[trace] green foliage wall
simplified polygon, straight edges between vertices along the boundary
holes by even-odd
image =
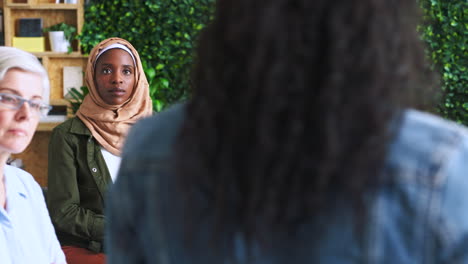
[[[215,0],[107,0],[105,1],[90,1],[85,8],[85,22],[79,39],[84,53],[89,53],[92,48],[101,41],[109,37],[120,37],[129,40],[139,52],[150,86],[150,90],[156,112],[168,105],[185,97],[189,87],[189,76],[192,65],[193,48],[196,41],[196,37],[200,30],[210,21]]]
[[[193,50],[197,34],[211,19],[215,0],[109,0],[103,1],[93,0],[87,4],[85,10],[85,21],[82,32],[79,38],[83,52],[88,53],[97,43],[108,37],[118,36],[129,40],[139,52],[150,84],[150,88],[154,106],[157,112],[166,106],[185,97],[189,88],[189,76],[193,60]],[[464,124],[468,124],[468,1],[462,0],[418,0],[423,8],[425,23],[420,29],[424,40],[428,45],[428,55],[434,64],[434,69],[440,73],[442,98],[437,108],[441,115]]]
[[[468,1],[464,0],[418,0],[423,8],[425,24],[420,27],[423,38],[428,45],[428,54],[434,64],[434,69],[440,73],[442,85],[442,100],[438,106],[438,110],[442,116],[449,118],[463,124],[468,125],[468,22]]]

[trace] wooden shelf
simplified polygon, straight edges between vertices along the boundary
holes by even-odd
[[[12,9],[45,9],[52,10],[50,9],[59,10],[76,10],[80,7],[79,6],[78,4],[62,4],[64,3],[58,4],[38,4],[18,3],[6,3],[5,7],[6,6]]]
[[[41,57],[60,58],[87,58],[88,56],[75,51],[70,53],[65,53],[67,52],[61,53],[49,51],[44,51],[46,52],[33,52],[32,55],[33,53],[36,57],[43,58]]]
[[[83,0],[79,0],[77,4],[55,4],[55,0],[7,0],[4,7],[5,41],[6,46],[12,46],[12,38],[17,30],[18,24],[18,20],[22,18],[42,18],[43,22],[43,27],[47,27],[62,22],[72,25],[77,27],[77,33],[80,34],[83,24],[83,19],[84,13]],[[63,97],[63,68],[67,66],[72,66],[81,67],[85,72],[88,56],[81,54],[78,40],[74,40],[72,44],[73,52],[69,53],[65,52],[54,52],[50,51],[49,35],[45,34],[45,52],[32,52],[35,56],[39,58],[49,74],[50,84],[50,101],[51,105],[68,105],[68,103]]]
[[[83,0],[78,0],[78,4],[55,4],[55,0],[7,0],[4,4],[4,24],[5,46],[12,46],[12,38],[18,33],[19,19],[24,18],[40,18],[44,21],[42,27],[46,28],[59,23],[63,22],[69,25],[76,26],[78,35],[81,31],[84,20],[84,7]],[[72,43],[73,50],[78,54],[80,53],[80,48],[78,40],[74,40]],[[45,40],[45,51],[50,50],[48,35],[44,33]],[[52,52],[46,52],[44,53],[39,53],[39,55],[43,54],[48,55],[60,56],[61,55],[56,55]],[[71,55],[75,57],[79,55]]]
[[[50,99],[50,100],[49,104],[55,106],[53,105],[60,106],[69,106],[69,102],[65,99],[61,98],[56,98],[58,99]]]
[[[84,0],[78,0],[78,4],[56,4],[54,0],[0,0],[0,5],[3,9],[3,18],[5,46],[12,46],[12,38],[18,35],[19,19],[24,18],[41,18],[43,22],[42,27],[45,28],[62,22],[77,27],[77,34],[81,33],[84,21]],[[45,38],[45,52],[40,52],[32,53],[41,60],[42,64],[49,74],[50,84],[50,104],[53,106],[68,106],[69,102],[63,97],[63,68],[67,66],[77,66],[82,67],[85,71],[88,56],[81,54],[80,46],[78,39],[72,42],[73,53],[62,53],[52,52],[47,34],[42,34]],[[22,159],[26,168],[42,186],[46,186],[47,182],[47,155],[51,132],[56,126],[62,123],[59,118],[50,118],[48,122],[40,122],[32,141],[24,152],[13,156]]]
[[[63,122],[40,122],[36,130],[37,131],[50,131],[58,125],[62,123]]]

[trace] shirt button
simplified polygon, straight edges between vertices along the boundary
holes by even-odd
[[[97,169],[96,168],[92,168],[92,172],[97,172]]]

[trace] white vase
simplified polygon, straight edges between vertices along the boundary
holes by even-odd
[[[69,41],[66,40],[65,36],[63,31],[50,31],[49,33],[49,37],[51,48],[53,52],[67,52],[70,45]]]

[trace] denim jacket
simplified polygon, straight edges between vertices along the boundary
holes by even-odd
[[[392,181],[382,185],[365,201],[368,212],[361,232],[356,232],[355,225],[357,216],[347,201],[338,199],[328,214],[315,219],[312,224],[303,226],[294,238],[275,241],[272,250],[257,253],[253,263],[409,263],[468,263],[468,134],[465,128],[432,115],[408,109],[403,115],[394,139],[390,144],[383,172],[392,175]],[[210,220],[197,224],[200,235],[190,249],[185,246],[182,204],[174,179],[169,171],[171,149],[183,118],[183,106],[179,105],[161,114],[138,123],[132,130],[125,148],[120,174],[110,193],[106,244],[110,263],[179,263],[243,263],[243,240],[239,240],[235,249],[237,261],[229,260],[224,254],[215,254],[210,249]]]

